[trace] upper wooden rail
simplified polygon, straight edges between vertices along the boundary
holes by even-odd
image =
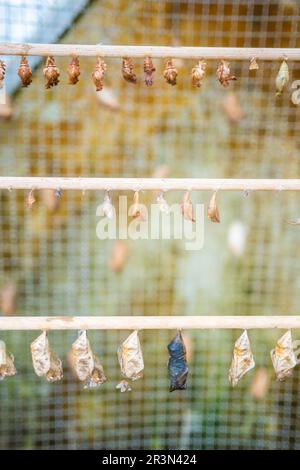
[[[118,57],[143,57],[150,56],[154,58],[164,58],[201,59],[221,59],[244,60],[249,60],[253,57],[260,60],[278,60],[287,59],[295,61],[300,60],[300,48],[268,48],[214,47],[180,47],[158,46],[111,45],[100,45],[58,44],[34,44],[30,43],[26,44],[16,43],[0,43],[0,55],[20,55],[43,56],[53,55],[54,56],[72,56],[70,55],[85,56]]]

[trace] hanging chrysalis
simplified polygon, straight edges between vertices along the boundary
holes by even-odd
[[[49,89],[54,86],[58,85],[59,81],[60,74],[59,70],[55,64],[54,57],[52,56],[48,56],[43,72],[45,79],[45,89]]]
[[[4,78],[5,78],[6,67],[5,63],[1,60],[0,61],[0,89],[4,88],[3,87]]]
[[[167,83],[174,86],[177,82],[178,71],[177,70],[174,66],[172,60],[173,59],[167,59],[165,63],[165,68],[164,73],[163,75]]]
[[[29,209],[31,209],[33,205],[36,201],[34,194],[33,188],[28,194],[26,200],[26,207]]]
[[[255,57],[252,57],[250,60],[249,68],[250,72],[252,70],[258,70],[259,68],[257,61]]]
[[[195,87],[201,87],[203,82],[204,77],[205,77],[207,63],[203,60],[200,60],[197,64],[192,70],[192,85]]]
[[[92,74],[92,78],[97,91],[101,91],[103,89],[104,79],[105,72],[107,67],[105,63],[100,57],[97,58],[97,63],[94,71]]]
[[[137,218],[143,221],[145,220],[145,216],[142,204],[140,204],[139,199],[139,192],[137,191],[135,191],[133,198],[133,204],[131,208],[130,209],[129,216],[130,214],[133,218]]]
[[[224,96],[222,100],[222,107],[224,111],[226,116],[230,122],[236,124],[240,122],[243,118],[245,114],[244,111],[241,106],[240,100],[236,93],[232,92],[227,92]]]
[[[161,212],[165,214],[169,214],[170,209],[168,204],[165,198],[164,197],[163,193],[159,193],[156,200],[160,211]]]
[[[14,363],[14,357],[12,354],[8,354],[6,350],[6,346],[4,342],[5,341],[0,340],[0,380],[2,380],[6,377],[12,376],[16,375],[17,372]]]
[[[128,380],[134,381],[144,376],[143,375],[144,363],[142,354],[141,347],[137,330],[135,330],[120,346],[117,352],[119,362],[122,374],[126,378],[123,380],[115,387],[122,392],[131,391],[131,388],[129,384]]]
[[[290,222],[288,219],[287,223],[291,225],[300,225],[300,218],[298,218],[294,220],[290,220]]]
[[[277,342],[275,348],[271,352],[271,357],[276,376],[279,381],[281,381],[291,376],[293,368],[297,365],[296,357],[294,352],[292,339],[291,330],[288,330]]]
[[[276,96],[281,96],[281,95],[287,84],[289,80],[289,72],[287,62],[284,60],[281,64],[279,71],[276,78]]]
[[[137,82],[137,76],[134,74],[133,69],[134,68],[132,59],[127,57],[124,57],[122,63],[122,74],[124,79],[129,82],[132,83],[136,84]]]
[[[190,192],[188,191],[186,191],[183,196],[181,204],[181,209],[183,217],[187,220],[189,220],[193,222],[195,222],[194,210],[193,207],[192,202],[190,198]]]
[[[74,85],[78,83],[80,74],[81,73],[80,70],[79,58],[77,56],[73,56],[71,61],[68,67],[67,71],[69,78],[69,84],[70,84]]]
[[[155,71],[156,70],[153,64],[151,57],[146,57],[144,61],[144,74],[145,84],[148,86],[152,86],[153,84],[153,74]]]
[[[0,308],[1,314],[8,316],[10,316],[14,314],[16,308],[17,286],[15,282],[14,281],[10,281],[1,288],[0,293]]]
[[[36,375],[40,377],[45,377],[46,380],[50,382],[55,382],[61,380],[63,377],[62,362],[55,353],[50,350],[48,338],[46,330],[41,335],[36,338],[30,345],[33,365]]]
[[[110,270],[116,273],[121,272],[124,268],[128,259],[129,253],[129,248],[128,243],[123,240],[116,240],[113,245],[113,246],[108,262],[108,266]]]
[[[102,207],[103,212],[106,217],[111,220],[114,216],[114,207],[113,207],[111,198],[108,191],[106,191],[103,202]]]
[[[80,334],[76,341],[72,344],[71,357],[71,361],[75,372],[79,380],[84,383],[84,388],[94,388],[99,386],[106,381],[106,377],[104,373],[103,368],[97,356],[93,354],[90,345],[89,341],[87,337],[87,333],[84,329]]]
[[[188,370],[186,358],[186,350],[181,333],[182,332],[178,332],[168,346],[169,356],[168,367],[170,383],[170,392],[177,390],[182,390],[187,388],[187,384]]]
[[[215,191],[212,196],[209,202],[207,215],[210,220],[215,223],[220,223],[220,217],[219,212],[216,201],[217,191]]]
[[[32,80],[32,72],[27,59],[24,55],[21,59],[20,64],[18,70],[18,75],[21,80],[22,86],[23,87],[27,87],[31,84]]]
[[[232,386],[235,386],[244,375],[253,368],[255,367],[255,364],[248,336],[246,329],[235,343],[231,365],[229,372],[229,380]]]
[[[223,60],[222,59],[217,68],[216,74],[219,81],[222,86],[227,87],[230,83],[230,81],[235,80],[237,80],[235,76],[231,75],[230,67],[230,63],[226,61]]]

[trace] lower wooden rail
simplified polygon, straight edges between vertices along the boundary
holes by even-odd
[[[85,316],[77,316],[73,317],[65,316],[30,316],[0,317],[0,330],[79,330],[83,329],[92,330],[125,330],[166,329],[244,329],[271,329],[275,328],[286,329],[291,329],[300,328],[300,316],[200,316]]]

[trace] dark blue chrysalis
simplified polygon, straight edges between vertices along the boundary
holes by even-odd
[[[181,333],[182,332],[178,332],[168,346],[169,356],[168,367],[170,383],[170,391],[186,389],[187,387],[187,382],[188,370],[186,358],[186,350]]]

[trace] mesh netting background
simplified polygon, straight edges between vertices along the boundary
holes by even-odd
[[[221,225],[205,223],[205,247],[197,252],[185,252],[183,242],[162,240],[128,241],[129,258],[121,273],[113,273],[108,266],[115,241],[99,241],[96,236],[96,208],[103,199],[103,192],[64,191],[56,208],[51,194],[39,192],[32,211],[26,211],[24,191],[2,191],[0,195],[0,288],[17,292],[16,315],[277,315],[298,313],[300,278],[299,229],[286,224],[286,219],[299,215],[299,195],[282,193],[220,193]],[[156,60],[155,86],[147,90],[142,81],[136,86],[125,83],[120,74],[120,59],[107,60],[106,103],[94,92],[91,75],[96,59],[82,57],[80,82],[74,87],[67,84],[66,70],[69,58],[57,58],[62,82],[52,90],[45,90],[41,64],[35,71],[33,84],[27,89],[17,90],[12,98],[12,117],[0,120],[0,173],[9,176],[151,176],[163,167],[170,177],[248,177],[297,178],[299,169],[299,108],[292,104],[288,90],[281,99],[275,98],[274,81],[280,62],[260,62],[258,71],[249,73],[247,62],[232,63],[232,69],[239,79],[226,91],[215,80],[216,61],[209,61],[207,78],[201,90],[191,88],[190,73],[195,61],[176,62],[179,72],[178,86],[170,87],[162,79],[163,61]],[[56,331],[49,334],[50,343],[65,363],[62,383],[49,384],[36,377],[32,368],[29,346],[37,332],[0,333],[15,356],[18,374],[0,383],[0,447],[15,449],[139,449],[293,449],[300,448],[299,368],[285,384],[274,381],[269,352],[281,332],[249,331],[257,367],[232,391],[227,376],[234,341],[240,331],[186,331],[185,336],[189,351],[190,377],[187,391],[168,393],[167,346],[175,331],[149,331],[140,333],[145,363],[145,378],[135,383],[132,393],[122,395],[114,388],[120,376],[116,350],[128,332],[91,332],[89,336],[94,350],[101,359],[109,381],[100,389],[86,392],[75,380],[68,366],[68,352],[77,333]],[[198,46],[299,47],[300,7],[297,1],[150,1],[103,0],[88,3],[60,41],[68,43],[140,44]],[[35,25],[43,31],[42,41],[57,41],[50,35],[57,29],[57,19],[69,14],[68,2],[34,1],[2,1],[0,5],[0,40],[20,41],[21,30],[37,43],[41,38],[33,35]],[[228,244],[228,234],[237,221],[247,232],[245,250],[237,257]],[[245,116],[234,124],[224,110],[224,100],[233,90]],[[300,77],[299,64],[289,63],[291,82]],[[193,201],[207,203],[209,193],[192,193]],[[154,195],[141,193],[142,200],[149,204]],[[166,195],[169,201],[181,199],[181,193]],[[142,61],[136,60],[137,74],[142,76]],[[16,73],[16,62],[12,62],[8,77]]]

